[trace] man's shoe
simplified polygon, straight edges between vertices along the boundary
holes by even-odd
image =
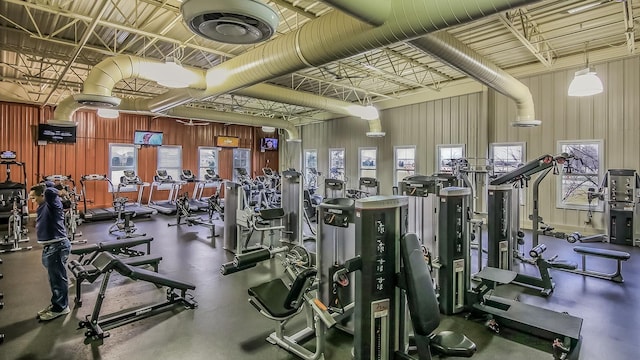
[[[50,305],[49,305],[41,310],[37,312],[37,316],[39,317],[46,313],[47,312],[52,310],[53,306],[51,303]]]
[[[40,320],[43,321],[49,321],[61,316],[66,315],[70,313],[70,309],[71,308],[67,307],[66,308],[59,312],[55,312],[51,310],[48,311],[41,315],[40,316]]]

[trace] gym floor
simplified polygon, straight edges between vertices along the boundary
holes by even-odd
[[[0,310],[0,332],[5,334],[4,344],[0,345],[0,359],[151,359],[155,360],[166,359],[296,359],[286,351],[265,341],[275,323],[259,314],[247,301],[247,288],[283,274],[275,261],[267,262],[251,269],[224,277],[219,272],[220,265],[231,260],[233,255],[222,249],[223,237],[217,237],[214,246],[207,237],[209,230],[202,227],[166,227],[167,223],[175,221],[174,217],[157,215],[151,219],[136,222],[139,230],[153,236],[152,253],[162,255],[160,273],[195,284],[197,288],[193,293],[199,306],[195,310],[177,309],[113,329],[102,344],[94,343],[85,344],[84,331],[77,329],[78,322],[91,313],[99,288],[99,282],[83,285],[83,307],[73,309],[68,316],[45,323],[36,321],[36,312],[47,305],[50,296],[46,273],[40,261],[42,247],[32,240],[33,250],[2,254],[0,291],[4,292],[4,310]],[[537,297],[535,291],[525,291],[519,296],[522,301],[584,318],[581,360],[629,360],[638,358],[638,334],[640,330],[640,248],[595,243],[582,245],[609,248],[629,252],[633,257],[622,265],[625,283],[619,284],[604,280],[553,270],[552,275],[557,285],[554,293],[548,298]],[[549,342],[539,340],[505,329],[498,335],[491,332],[479,321],[465,320],[463,316],[442,317],[441,330],[462,331],[477,344],[478,350],[473,359],[552,359]],[[164,291],[148,283],[136,282],[118,275],[113,275],[108,289],[102,314],[107,314],[164,299]],[[352,337],[332,329],[327,336],[326,359],[350,359]],[[549,246],[545,258],[558,253],[561,258],[578,263],[580,258],[566,241],[542,236],[540,240]],[[82,238],[95,242],[113,238],[106,233],[111,222],[83,224],[79,229],[84,232]],[[589,258],[591,266],[608,271],[614,268],[614,261]],[[525,272],[536,271],[529,264]],[[76,289],[70,288],[70,302]]]

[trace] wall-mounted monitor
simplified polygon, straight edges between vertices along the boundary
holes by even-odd
[[[262,138],[261,141],[261,150],[268,151],[274,151],[278,150],[278,139],[276,138]]]
[[[58,126],[46,124],[38,124],[38,135],[37,140],[41,141],[63,143],[76,143],[76,126]]]
[[[145,145],[158,146],[163,145],[163,132],[148,131],[136,130],[134,133],[134,145]]]

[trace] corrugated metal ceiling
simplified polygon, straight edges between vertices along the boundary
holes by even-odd
[[[19,87],[31,102],[42,103],[47,97],[52,104],[68,94],[78,92],[89,69],[104,58],[119,54],[128,54],[161,59],[178,50],[184,64],[207,69],[249,50],[255,46],[223,44],[197,37],[182,23],[178,0],[115,0],[111,1],[67,0],[33,1],[3,0],[0,5],[0,94]],[[634,55],[640,0],[613,1],[545,0],[522,9],[485,18],[478,21],[446,30],[477,52],[503,69],[518,75],[557,69],[558,60],[565,59],[562,66],[580,67],[588,54],[604,53],[599,60]],[[461,73],[435,60],[423,52],[406,43],[397,44],[271,80],[273,84],[349,101],[365,103],[397,98],[419,91],[437,91],[451,81],[465,77]],[[229,95],[223,95],[200,102],[196,106],[271,116],[305,119],[318,111],[312,109]],[[274,0],[266,2],[281,16],[276,36],[290,32],[305,23],[334,10],[323,2],[307,0]],[[117,85],[117,96],[151,96],[167,91],[163,87],[149,81],[127,80]],[[102,5],[107,8],[72,67],[62,76],[62,72],[89,25],[100,12]],[[591,4],[598,4],[587,10],[571,14],[568,10]],[[631,10],[632,21],[625,26],[624,7]]]

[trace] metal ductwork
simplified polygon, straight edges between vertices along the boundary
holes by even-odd
[[[109,101],[106,107],[117,107],[120,99],[112,96],[113,87],[120,81],[129,77],[136,77],[153,81],[158,70],[153,68],[163,64],[161,62],[127,55],[121,55],[103,60],[91,70],[85,82],[82,94],[77,94],[62,101],[55,110],[54,118],[58,120],[71,121],[73,114],[80,106],[72,106],[73,100],[77,98],[88,99],[95,99],[93,103],[79,102],[82,106],[105,107],[105,102]],[[235,91],[236,94],[306,107],[315,108],[342,115],[356,116],[369,122],[370,132],[376,136],[383,136],[377,110],[371,106],[364,106],[305,92],[296,91],[284,87],[266,84],[256,84],[256,85]],[[189,89],[183,90],[198,98],[205,86],[205,70],[189,68],[198,78]],[[143,112],[153,112],[147,105],[148,100],[140,100],[136,108]]]
[[[478,0],[474,1],[456,0],[390,0],[390,9],[382,24],[376,27],[353,18],[346,14],[338,11],[331,12],[307,23],[296,29],[207,71],[207,89],[197,98],[204,98],[225,93],[310,67],[321,65],[401,41],[410,40],[447,27],[472,21],[494,14],[533,3],[540,0]],[[172,90],[151,100],[150,107],[153,111],[162,111],[194,100],[189,91]],[[367,2],[355,0],[355,4],[360,3],[366,6]],[[375,4],[386,3],[376,0]]]
[[[186,24],[195,34],[214,41],[233,44],[252,44],[266,41],[275,33],[278,23],[278,14],[271,8],[265,4],[255,0],[186,0],[181,6],[181,13]]]
[[[436,32],[408,42],[417,48],[431,55],[440,61],[514,100],[517,107],[517,118],[510,124],[517,127],[531,127],[540,125],[541,121],[536,119],[533,99],[529,88],[518,80],[494,64],[477,53],[446,31]]]

